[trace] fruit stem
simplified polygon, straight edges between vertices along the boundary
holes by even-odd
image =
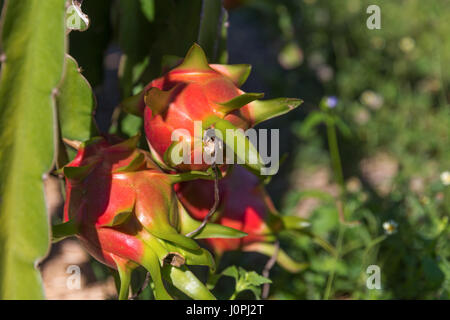
[[[218,169],[215,162],[212,162],[212,167],[214,175],[214,201],[213,205],[206,216],[205,217],[200,225],[194,230],[186,234],[187,237],[192,237],[194,236],[203,229],[208,222],[210,218],[216,211],[220,201],[219,190],[218,182],[219,178],[219,176]]]

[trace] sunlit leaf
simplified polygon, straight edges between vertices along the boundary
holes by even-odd
[[[35,267],[36,263],[46,255],[49,244],[49,226],[45,203],[43,187],[43,176],[51,169],[54,156],[55,132],[53,123],[56,118],[55,107],[55,92],[63,74],[65,42],[65,0],[30,0],[26,1],[6,1],[3,15],[1,41],[5,60],[2,65],[0,84],[0,262],[0,299],[40,299],[44,297],[40,276]]]

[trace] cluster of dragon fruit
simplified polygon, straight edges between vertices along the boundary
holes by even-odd
[[[195,43],[180,64],[162,76],[150,82],[141,93],[124,101],[122,109],[143,117],[148,150],[138,148],[140,134],[125,141],[111,135],[96,137],[81,143],[71,143],[77,150],[76,157],[62,169],[66,184],[66,200],[64,210],[64,223],[55,227],[55,233],[68,231],[77,236],[88,252],[100,262],[118,271],[121,280],[119,299],[127,299],[130,294],[130,281],[133,270],[144,267],[150,275],[155,299],[174,299],[167,287],[173,286],[193,299],[216,299],[210,290],[189,270],[190,265],[207,266],[213,274],[216,268],[215,261],[226,252],[236,250],[259,252],[269,256],[276,254],[280,266],[294,273],[298,265],[274,244],[280,232],[287,229],[302,229],[306,222],[298,217],[279,215],[264,187],[264,180],[257,172],[264,165],[259,161],[251,164],[246,155],[242,164],[187,163],[175,164],[171,156],[173,150],[172,131],[180,128],[194,134],[194,121],[201,121],[203,130],[248,129],[261,122],[287,112],[300,105],[301,100],[284,98],[261,100],[262,95],[245,93],[240,88],[250,73],[250,65],[227,65],[209,64],[202,49]],[[195,138],[183,142],[189,145],[191,158],[208,146],[202,136],[197,144]],[[245,136],[238,137],[236,142],[244,145],[247,153],[257,152]],[[224,145],[235,143],[224,139]]]

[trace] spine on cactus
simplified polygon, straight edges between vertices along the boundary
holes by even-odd
[[[207,58],[200,46],[194,44],[180,64],[162,76],[150,82],[142,92],[123,101],[122,106],[125,111],[143,116],[146,136],[155,161],[162,167],[179,171],[205,170],[211,165],[202,161],[195,161],[195,155],[201,153],[204,148],[203,133],[198,134],[195,129],[195,123],[200,121],[202,130],[215,129],[222,135],[224,144],[235,153],[234,157],[242,159],[245,167],[258,175],[264,165],[258,151],[245,135],[243,131],[261,122],[288,112],[301,104],[303,100],[288,98],[281,98],[269,100],[258,100],[263,97],[263,93],[246,93],[239,88],[246,80],[250,73],[251,67],[245,64],[233,65],[208,64]],[[184,143],[188,143],[190,152],[189,157],[191,163],[178,163],[172,159],[172,152],[175,142],[171,140],[174,129],[180,129],[189,134],[190,139],[185,139]],[[233,130],[235,137],[227,136],[226,130]]]
[[[202,265],[214,269],[214,261],[211,254],[199,246],[195,240],[184,235],[197,228],[200,223],[180,212],[178,201],[173,190],[173,184],[192,179],[207,179],[211,178],[204,172],[193,172],[168,175],[162,172],[145,151],[136,148],[138,136],[117,144],[100,137],[94,138],[80,145],[76,158],[62,169],[66,180],[66,201],[64,209],[64,223],[54,227],[54,236],[59,238],[72,235],[77,236],[92,256],[104,264],[118,270],[121,281],[120,299],[127,299],[131,273],[137,266],[142,266],[149,271],[154,285],[154,294],[157,299],[172,299],[165,287],[162,278],[165,274],[168,281],[180,290],[193,298],[200,299],[211,299],[215,298],[203,284],[188,270],[187,265]],[[230,237],[243,237],[245,233],[221,225],[207,224],[196,237],[207,238],[211,236]],[[192,292],[191,287],[197,288]]]
[[[299,217],[279,215],[270,198],[256,176],[239,166],[235,166],[219,183],[220,206],[211,220],[219,224],[243,231],[249,235],[238,239],[224,239],[219,237],[205,240],[218,256],[227,251],[236,250],[255,251],[268,255],[273,254],[275,247],[273,243],[278,233],[284,230],[302,230],[309,226],[308,221]],[[211,181],[197,180],[193,181],[180,183],[175,185],[175,189],[180,202],[192,217],[202,221],[212,206],[214,189]],[[284,268],[292,272],[303,270],[306,264],[295,262],[283,251],[279,250],[277,261]]]

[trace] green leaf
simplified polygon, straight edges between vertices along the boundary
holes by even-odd
[[[237,160],[236,163],[241,164],[256,175],[260,176],[266,172],[263,161],[257,149],[247,137],[242,129],[239,129],[230,122],[215,116],[210,116],[203,121],[203,129],[213,128],[222,134],[224,144],[235,153],[234,155]],[[226,131],[234,133],[232,135],[228,135]]]
[[[169,105],[175,91],[179,90],[180,86],[178,85],[167,91],[160,90],[158,87],[153,87],[146,92],[144,99],[146,106],[152,110],[152,114],[157,115],[163,112]]]
[[[172,184],[178,183],[186,181],[190,181],[198,179],[210,180],[214,180],[214,176],[208,171],[188,171],[190,172],[185,172],[173,174],[169,174],[169,178]]]
[[[236,280],[235,292],[230,299],[233,299],[241,292],[248,290],[252,291],[255,295],[257,299],[261,299],[260,298],[261,291],[260,286],[267,283],[272,283],[271,280],[258,274],[254,271],[247,271],[241,267],[237,268],[236,266],[230,266],[222,272],[222,275],[231,277]]]
[[[198,239],[219,238],[224,238],[231,239],[242,238],[248,235],[248,234],[239,230],[224,226],[219,224],[213,223],[207,223],[196,235],[195,233],[194,239]],[[191,231],[196,230],[195,229],[189,230]]]
[[[176,229],[169,225],[167,226],[162,226],[161,224],[157,226],[160,228],[155,228],[151,230],[147,229],[153,236],[169,241],[170,241],[187,249],[196,250],[199,248],[199,245],[192,239],[178,233]]]
[[[207,223],[200,231],[195,234],[193,238],[197,239],[216,238],[241,238],[247,236],[247,233],[225,226],[219,224],[211,223]],[[180,231],[183,235],[191,232],[197,229],[202,223],[192,218],[180,202],[178,202]]]
[[[91,86],[81,73],[77,63],[71,56],[66,55],[66,60],[65,71],[63,80],[58,90],[57,101],[60,130],[62,138],[78,141],[85,141],[98,134],[98,130],[94,121],[93,114],[96,107],[96,101]],[[61,167],[67,163],[58,162],[58,167]],[[76,153],[71,152],[70,157],[72,160]],[[61,147],[58,152],[64,152],[65,149]],[[69,160],[66,156],[66,162]],[[57,158],[61,159],[61,155]]]
[[[257,299],[260,300],[261,290],[260,286],[267,283],[271,283],[272,281],[260,275],[253,271],[249,272],[240,267],[239,272],[240,277],[236,284],[236,293],[239,293],[248,290],[252,291]]]
[[[263,100],[258,100],[253,102],[249,104],[248,109],[251,115],[251,119],[254,125],[256,125],[267,120],[280,116],[296,108],[304,102],[300,99],[290,98],[275,98],[277,99]]]
[[[155,16],[155,0],[140,0],[141,4],[141,8],[144,15],[148,20],[150,22],[152,22],[154,20]]]
[[[88,165],[75,167],[69,166],[64,167],[63,170],[64,176],[69,179],[80,180],[81,180],[87,177],[98,162],[97,160],[97,162],[93,162],[89,164]]]
[[[248,64],[235,64],[231,65],[221,64],[212,64],[211,67],[215,70],[221,73],[227,77],[234,82],[236,86],[241,87],[245,82],[250,74],[252,66]]]
[[[296,273],[304,270],[308,268],[309,264],[295,261],[286,254],[286,252],[281,249],[278,249],[277,257],[276,258],[277,264],[286,270],[292,273]],[[265,255],[269,257],[274,255],[276,249],[274,244],[268,243],[253,243],[243,248],[244,251],[249,252],[257,252]]]
[[[218,103],[220,106],[219,110],[225,113],[228,113],[234,110],[238,109],[251,102],[264,97],[264,93],[244,93],[228,101],[224,102],[220,102]]]
[[[51,169],[56,141],[54,126],[56,104],[54,94],[63,74],[65,42],[65,0],[6,1],[3,11],[1,42],[5,58],[0,79],[0,223],[0,299],[40,299],[44,297],[40,275],[35,266],[47,253],[49,246],[49,226],[43,190],[43,176]]]
[[[231,266],[227,268],[222,272],[222,275],[231,277],[238,281],[239,277],[239,272],[236,266]]]
[[[259,287],[253,286],[251,285],[246,288],[246,289],[252,291],[252,292],[255,296],[257,300],[260,300],[261,298],[261,288]]]
[[[252,271],[250,272],[246,272],[245,275],[245,280],[247,285],[249,284],[257,286],[267,283],[271,283],[272,281],[269,279],[257,274],[256,272]]]
[[[122,110],[128,114],[131,114],[141,118],[143,117],[143,113],[142,102],[140,102],[144,100],[144,90],[132,96],[126,98],[122,101],[120,106]]]
[[[71,140],[84,141],[88,140],[92,137],[98,135],[97,129],[93,119],[93,113],[96,107],[96,101],[91,86],[81,73],[77,63],[73,57],[67,55],[66,58],[65,72],[62,84],[61,84],[57,98],[58,109],[61,129],[62,137]]]

